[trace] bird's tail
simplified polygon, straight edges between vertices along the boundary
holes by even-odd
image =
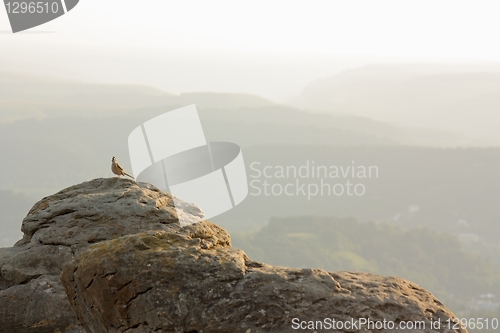
[[[135,180],[136,179],[132,176],[124,172],[124,176],[125,175]]]

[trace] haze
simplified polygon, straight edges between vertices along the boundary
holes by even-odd
[[[498,40],[500,3],[496,1],[266,1],[110,1],[82,0],[75,9],[60,18],[25,32],[12,35],[5,11],[0,9],[0,190],[0,247],[12,246],[21,236],[21,221],[36,201],[69,186],[100,177],[111,177],[110,160],[115,155],[126,170],[131,170],[126,138],[135,127],[159,114],[195,103],[208,141],[234,142],[241,146],[249,175],[252,162],[264,166],[302,166],[308,161],[327,166],[372,165],[378,168],[380,177],[363,180],[367,195],[351,196],[249,195],[241,205],[211,220],[230,231],[234,244],[261,261],[297,267],[322,267],[332,270],[359,270],[407,278],[429,289],[462,317],[500,317],[500,300],[494,299],[490,309],[481,308],[481,295],[500,294],[500,206],[497,201],[500,184],[500,48]],[[260,185],[267,181],[279,188],[301,180],[321,184],[321,179],[257,178]]]
[[[254,93],[279,102],[284,102],[298,95],[307,83],[317,78],[336,74],[343,70],[372,63],[406,63],[410,62],[455,63],[497,62],[500,56],[500,47],[495,42],[500,26],[496,16],[500,8],[496,1],[485,1],[470,3],[451,1],[432,2],[368,1],[255,1],[244,6],[230,1],[155,1],[140,5],[134,1],[111,1],[82,0],[76,8],[63,17],[31,30],[14,35],[9,32],[10,28],[5,11],[0,11],[0,71],[23,71],[96,82],[146,84],[174,93],[197,91],[214,91]]]

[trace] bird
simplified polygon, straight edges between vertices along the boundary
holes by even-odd
[[[125,175],[133,179],[135,179],[135,178],[125,172],[118,162],[115,156],[113,156],[112,159],[111,169],[113,173],[117,175],[116,179],[123,175]]]

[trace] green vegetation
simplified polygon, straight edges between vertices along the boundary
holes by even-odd
[[[125,169],[130,170],[127,146],[127,136],[139,124],[167,111],[190,104],[196,103],[208,141],[232,141],[242,147],[250,182],[256,178],[250,164],[257,162],[262,166],[302,166],[308,161],[327,166],[372,165],[378,168],[380,177],[356,180],[366,186],[366,194],[362,196],[316,196],[309,199],[302,195],[255,196],[252,187],[247,198],[235,208],[210,220],[232,232],[235,246],[243,248],[254,258],[274,264],[301,267],[320,267],[331,271],[352,270],[399,276],[416,282],[432,291],[454,311],[468,311],[473,299],[486,292],[499,296],[500,236],[498,193],[500,186],[500,147],[442,148],[475,145],[488,146],[490,142],[468,138],[459,133],[423,128],[415,128],[384,122],[358,116],[339,114],[351,110],[331,107],[328,114],[311,113],[288,106],[278,105],[254,95],[214,93],[194,93],[175,95],[144,86],[88,84],[79,82],[3,73],[0,77],[0,90],[4,97],[0,102],[0,152],[2,163],[0,202],[1,246],[10,246],[21,237],[20,228],[22,219],[36,200],[69,186],[98,177],[112,177],[109,158],[116,155]],[[427,95],[410,89],[412,100],[401,94],[404,104],[426,109]],[[274,219],[265,227],[271,216],[350,216],[357,219],[306,217]],[[280,186],[296,182],[293,178],[272,179],[258,178]],[[319,101],[321,96],[311,96],[319,86],[311,85],[303,97]],[[349,106],[367,100],[353,94]],[[380,96],[378,83],[369,97]],[[319,183],[319,178],[299,179],[308,183]],[[461,244],[457,241],[459,234],[470,240]],[[393,87],[386,86],[384,93],[394,95]],[[445,116],[446,123],[457,121],[453,116]],[[334,98],[328,87],[323,97]],[[399,79],[397,70],[388,80]],[[380,103],[372,99],[369,110]],[[453,106],[453,115],[462,107]],[[355,91],[369,93],[360,86]],[[476,95],[469,100],[465,105],[475,101]],[[328,80],[317,84],[329,86]],[[489,78],[479,74],[480,81]],[[306,102],[303,107],[314,107]]]
[[[423,228],[409,230],[385,224],[363,223],[351,218],[317,217],[307,216],[302,217],[272,218],[267,226],[257,232],[233,235],[233,246],[244,249],[253,259],[276,265],[295,267],[316,267],[331,271],[351,270],[356,271],[364,271],[376,274],[401,277],[412,281],[431,291],[454,311],[468,311],[473,299],[487,293],[497,294],[500,290],[500,270],[478,256],[466,253],[461,247],[459,242],[449,235],[442,234]]]

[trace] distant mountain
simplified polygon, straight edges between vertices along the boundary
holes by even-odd
[[[446,147],[487,145],[487,143],[476,140],[472,140],[463,134],[456,132],[405,126],[399,126],[374,120],[366,117],[343,115],[335,115],[307,112],[289,107],[276,105],[267,107],[253,108],[242,108],[235,110],[206,109],[199,113],[205,125],[208,137],[219,140],[228,140],[228,135],[235,134],[230,138],[243,145],[284,143],[323,144],[345,145],[362,144],[377,145],[375,144],[433,146]],[[256,137],[255,132],[260,132]]]
[[[222,109],[229,108],[270,106],[275,103],[261,97],[249,94],[200,92],[176,95],[167,93],[151,87],[138,85],[96,84],[23,74],[3,72],[0,75],[0,122],[10,121],[34,117],[59,116],[75,115],[81,117],[110,116],[119,115],[125,111],[141,107],[149,107],[162,106],[172,108],[196,103],[199,108],[217,108]]]
[[[249,194],[245,201],[230,211],[213,220],[232,231],[247,230],[263,225],[273,216],[315,215],[320,216],[351,216],[363,221],[374,221],[393,224],[407,228],[424,226],[436,231],[450,234],[469,233],[478,235],[480,242],[500,244],[500,226],[498,219],[500,212],[497,193],[500,186],[500,148],[490,148],[444,149],[438,148],[395,146],[365,146],[291,145],[261,145],[243,149],[249,180]],[[291,174],[283,176],[274,176],[278,166],[294,166],[298,169],[308,163],[311,169],[314,161],[314,166],[344,166],[377,166],[379,177],[356,178],[349,174],[346,178],[321,175],[302,177]],[[335,195],[328,191],[328,184],[345,189],[348,180],[353,184],[363,184],[367,192],[362,195]],[[319,192],[308,197],[306,188],[310,185]],[[292,195],[278,193],[288,185]],[[499,263],[497,250],[490,260]],[[267,178],[262,173],[266,166],[271,177]],[[466,226],[461,226],[458,221],[467,221]],[[318,191],[326,185],[324,193]],[[304,191],[298,191],[303,184]],[[270,191],[274,185],[277,191]]]
[[[500,72],[496,70],[477,72],[474,67],[442,67],[435,65],[422,65],[372,65],[346,71],[334,76],[316,80],[305,87],[301,95],[292,103],[302,108],[317,110],[330,113],[356,115],[401,125],[456,131],[500,145],[500,135],[498,129],[500,114],[497,110],[500,105]]]
[[[242,145],[273,143],[300,142],[306,144],[398,144],[444,146],[461,146],[484,145],[489,143],[471,140],[459,132],[429,130],[425,128],[403,127],[377,121],[365,117],[342,115],[334,117],[327,115],[300,111],[296,108],[279,105],[258,96],[247,94],[201,92],[186,93],[175,95],[147,86],[133,85],[95,84],[45,77],[14,73],[0,73],[0,123],[29,118],[64,117],[73,116],[80,118],[100,118],[121,117],[147,119],[173,109],[191,104],[196,104],[210,137],[217,138],[230,132],[235,135],[234,139]],[[257,130],[260,135],[254,135]]]
[[[150,109],[122,110],[122,115],[96,118],[71,116],[39,119],[30,119],[0,124],[0,156],[2,156],[2,171],[0,181],[4,188],[13,189],[32,189],[36,187],[37,192],[45,195],[58,188],[91,178],[106,176],[109,172],[110,157],[116,155],[125,168],[129,170],[128,161],[127,139],[130,132],[140,124],[154,116],[165,112],[165,107]],[[268,107],[264,108],[243,108],[231,110],[209,109],[199,111],[206,137],[210,141],[224,141],[235,142],[245,149],[257,145],[266,147],[280,145],[311,147],[311,151],[315,151],[315,147],[333,146],[398,146],[403,144],[438,145],[461,142],[467,143],[465,139],[430,131],[422,131],[400,128],[362,118],[350,117],[337,117],[326,115],[305,113],[291,108],[279,107]]]
[[[111,157],[116,155],[125,169],[130,170],[127,145],[127,137],[134,128],[155,116],[187,104],[196,103],[206,136],[209,141],[226,141],[238,143],[243,148],[246,164],[259,161],[264,165],[300,165],[309,160],[328,165],[350,165],[351,161],[369,163],[380,166],[384,177],[382,181],[368,180],[370,194],[353,200],[346,197],[319,197],[309,200],[303,196],[285,197],[249,197],[235,209],[221,217],[220,222],[232,230],[247,230],[263,225],[275,214],[322,214],[358,217],[364,220],[385,220],[408,209],[411,204],[421,205],[421,212],[408,223],[419,224],[454,223],[458,218],[476,222],[475,231],[482,237],[497,237],[499,231],[491,222],[497,220],[498,212],[493,203],[498,170],[498,149],[438,149],[429,147],[470,146],[477,143],[458,133],[416,128],[381,122],[365,117],[306,112],[293,107],[274,104],[257,96],[240,94],[189,93],[176,96],[152,88],[140,86],[98,85],[26,76],[10,75],[0,76],[0,118],[7,119],[9,114],[19,118],[18,110],[28,119],[0,123],[0,151],[2,171],[0,178],[1,188],[29,194],[38,199],[61,188],[93,178],[112,176],[110,169]],[[172,100],[179,104],[157,105],[160,100]],[[287,178],[276,181],[286,185]],[[0,220],[6,220],[0,211]],[[32,118],[40,113],[41,119]]]
[[[146,86],[136,85],[102,84],[94,84],[71,80],[47,76],[40,76],[23,73],[7,72],[0,72],[0,90],[2,93],[2,99],[8,98],[12,100],[21,97],[26,97],[39,100],[52,101],[57,98],[82,93],[86,94],[103,93],[107,94],[120,93],[130,93],[155,96],[164,95],[165,93],[157,89]]]
[[[15,242],[19,240],[22,235],[21,228],[21,223],[24,217],[37,200],[33,196],[21,194],[6,190],[0,190],[0,223],[1,227],[0,236],[0,247],[7,247],[12,246]]]

